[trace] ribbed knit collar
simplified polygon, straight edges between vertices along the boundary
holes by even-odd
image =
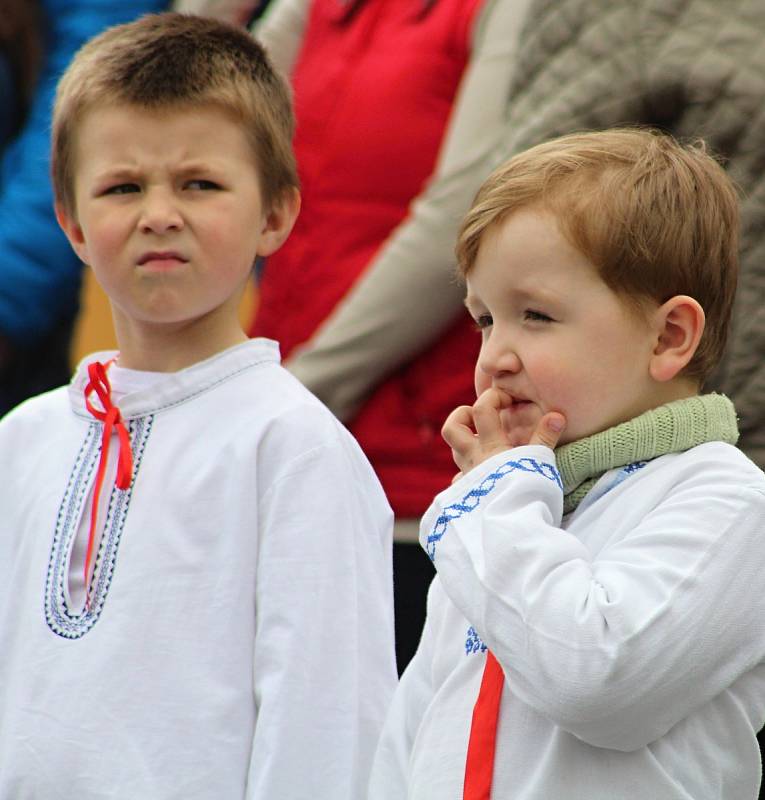
[[[734,405],[727,397],[714,393],[674,401],[643,413],[633,419],[588,437],[564,445],[556,450],[556,460],[563,484],[564,494],[564,513],[572,512],[597,481],[606,471],[671,453],[682,452],[704,443],[718,440],[735,445],[739,435]]]

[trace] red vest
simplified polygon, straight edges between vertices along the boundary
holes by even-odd
[[[260,289],[259,309],[250,334],[278,339],[284,357],[309,338],[353,285],[390,233],[406,217],[410,201],[420,193],[433,170],[458,85],[468,59],[472,24],[482,0],[436,0],[431,10],[423,14],[423,0],[367,0],[351,10],[338,0],[314,0],[300,53],[292,77],[297,123],[295,145],[303,196],[302,212],[287,243],[267,261]],[[374,393],[349,427],[371,461],[398,517],[419,517],[436,493],[447,487],[456,468],[438,432],[447,414],[457,405],[473,401],[472,374],[480,342],[466,317],[443,336],[439,343],[387,379]]]

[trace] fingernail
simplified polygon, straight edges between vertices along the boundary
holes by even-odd
[[[562,418],[558,417],[553,417],[548,420],[548,425],[549,429],[556,433],[562,432],[564,426],[564,422]]]

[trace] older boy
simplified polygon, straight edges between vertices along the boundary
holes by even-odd
[[[60,222],[80,258],[92,268],[111,300],[120,353],[98,353],[84,361],[69,387],[38,397],[5,418],[0,433],[0,798],[199,798],[343,798],[357,800],[366,784],[371,755],[395,680],[392,634],[389,508],[367,462],[343,427],[279,365],[276,343],[247,339],[238,323],[238,304],[255,258],[273,253],[289,233],[300,203],[291,150],[292,118],[288,93],[259,47],[246,33],[209,20],[161,14],[107,31],[82,49],[59,84],[53,127],[54,178]]]
[[[765,477],[733,444],[737,437],[735,413],[727,398],[697,392],[724,347],[736,279],[738,200],[721,167],[699,147],[682,147],[668,137],[638,129],[563,137],[520,154],[495,172],[484,185],[463,225],[457,251],[467,282],[467,305],[483,334],[476,374],[477,403],[453,411],[442,430],[463,475],[431,505],[422,522],[421,540],[439,571],[429,596],[429,617],[420,647],[395,696],[373,769],[371,797],[450,800],[566,798],[570,800],[756,798],[761,769],[755,734],[765,719]]]

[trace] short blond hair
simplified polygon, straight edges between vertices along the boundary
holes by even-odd
[[[122,104],[152,110],[171,110],[203,105],[216,106],[240,123],[251,144],[259,174],[264,203],[268,208],[286,189],[299,186],[292,146],[294,119],[288,86],[271,64],[264,50],[245,30],[208,18],[172,13],[146,15],[133,22],[112,27],[86,43],[75,56],[59,82],[54,105],[52,128],[52,175],[56,200],[72,217],[76,213],[74,196],[75,158],[78,125],[89,111],[100,106]]]
[[[522,152],[496,169],[483,184],[460,229],[456,249],[459,268],[464,277],[472,269],[484,234],[518,209],[536,206],[553,214],[567,240],[590,260],[608,286],[638,309],[646,298],[662,303],[678,294],[690,295],[700,303],[706,315],[706,326],[698,349],[682,375],[702,382],[720,360],[727,338],[738,273],[739,204],[736,188],[720,164],[707,151],[702,141],[683,145],[668,135],[650,129],[626,128],[562,136]]]

